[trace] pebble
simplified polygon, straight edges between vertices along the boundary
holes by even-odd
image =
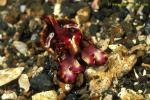
[[[136,8],[134,6],[135,0],[127,0],[129,4],[125,7],[129,10],[129,11],[134,12],[134,8]]]
[[[90,31],[91,35],[95,36],[98,31],[100,31],[100,26],[93,24],[89,27],[89,33]]]
[[[107,94],[104,98],[103,100],[113,100],[113,96],[109,94]]]
[[[24,69],[24,67],[20,67],[16,68],[9,68],[1,70],[0,71],[0,86],[2,86],[18,78],[21,74]]]
[[[139,35],[138,38],[139,41],[144,41],[146,38],[146,36],[144,35]]]
[[[150,64],[150,54],[147,54],[143,56],[142,62],[146,64]]]
[[[150,21],[148,21],[145,26],[144,29],[145,34],[148,35],[150,34]]]
[[[107,47],[113,51],[117,50],[118,49],[123,47],[123,45],[121,44],[112,44]]]
[[[102,51],[103,49],[104,51],[108,48],[110,41],[110,39],[103,39],[105,40],[100,39],[98,43],[98,46],[100,46]]]
[[[85,22],[89,20],[91,11],[89,7],[83,7],[85,8],[81,8],[81,9],[77,11],[77,15],[75,17],[77,22],[81,23]]]
[[[77,81],[75,85],[78,87],[81,87],[84,82],[84,75],[83,74],[79,74],[77,78]]]
[[[29,55],[28,54],[28,49],[27,45],[23,42],[19,41],[15,41],[14,40],[13,45],[19,52],[25,56]]]
[[[0,6],[5,6],[7,2],[7,0],[0,0]]]
[[[65,91],[71,91],[72,87],[72,85],[70,84],[65,84]]]
[[[150,100],[150,94],[145,94],[145,98],[146,100]]]
[[[6,65],[5,60],[6,62],[6,57],[2,56],[0,56],[0,66],[5,67]]]
[[[133,19],[131,15],[129,14],[125,17],[124,21],[128,22],[132,20]]]
[[[32,34],[31,39],[31,41],[35,41],[34,42],[38,40],[38,34]]]
[[[98,100],[98,99],[92,99],[88,93],[86,94],[82,94],[80,98],[78,99],[81,100]],[[102,100],[100,98],[99,100]]]
[[[17,5],[12,5],[8,8],[7,12],[8,10],[8,12],[4,18],[4,21],[9,23],[10,24],[15,24],[17,21],[17,19],[20,13],[19,7],[15,6]]]
[[[146,44],[140,44],[133,46],[130,50],[129,52],[132,53],[136,51],[140,51],[145,50],[146,46]]]
[[[32,67],[27,74],[28,74],[28,76],[33,78],[33,77],[37,76],[44,70],[43,67],[39,67],[35,65],[34,67],[33,65],[33,69]]]
[[[149,45],[150,45],[150,36],[149,34],[146,38],[146,44]]]
[[[77,100],[77,96],[74,94],[70,94],[66,96],[65,99],[66,100]]]
[[[22,74],[19,79],[18,81],[20,88],[24,89],[24,92],[28,92],[30,88],[30,85],[29,80],[27,74]]]
[[[40,19],[38,18],[34,18],[36,19],[31,19],[29,22],[29,30],[34,33],[35,33],[36,30],[38,30],[38,28],[41,23]]]
[[[143,29],[144,25],[138,25],[137,27],[136,25],[136,30],[139,31],[142,29]]]
[[[46,12],[44,12],[44,8],[43,8],[41,3],[39,2],[35,2],[34,4],[33,2],[31,6],[30,4],[30,8],[27,8],[27,14],[35,17],[40,18],[42,16],[44,16],[42,15]]]
[[[53,11],[54,15],[61,16],[62,15],[61,12],[61,4],[60,3],[56,3],[54,6],[54,13]]]
[[[26,9],[26,5],[22,5],[20,6],[20,10],[23,14],[24,13]]]
[[[30,79],[31,88],[39,91],[43,91],[46,90],[46,91],[50,89],[54,88],[54,85],[51,81],[47,74],[43,73],[38,74],[40,75],[33,77],[35,78]]]
[[[52,90],[48,91],[46,91],[34,94],[32,97],[32,100],[57,100],[58,98],[56,91]]]
[[[131,89],[121,88],[121,90],[119,94],[118,95],[121,99],[122,100],[144,100],[144,97],[140,94],[139,94],[132,90]]]
[[[17,96],[15,92],[13,91],[6,91],[1,97],[2,100],[17,100]]]
[[[91,8],[94,10],[98,10],[99,9],[101,4],[101,0],[93,0],[92,5],[91,3]]]
[[[67,92],[67,93],[71,91],[73,87],[73,84],[67,84],[63,82],[59,81],[57,81],[57,83],[59,87],[59,92],[62,93]]]
[[[97,71],[96,73],[96,69],[95,71],[92,67],[90,67],[86,69],[85,72],[85,74],[89,77],[85,77],[89,79],[96,75]]]

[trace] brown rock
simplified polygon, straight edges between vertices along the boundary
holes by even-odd
[[[5,6],[7,2],[7,0],[0,0],[0,6]]]
[[[128,89],[122,88],[120,93],[119,94],[119,98],[120,96],[121,100],[144,100],[144,97],[140,94],[139,94],[134,91],[130,89]]]
[[[77,14],[76,17],[75,17],[77,22],[81,23],[85,22],[89,20],[91,11],[89,7],[83,7],[85,8],[81,8],[78,12],[77,10]]]
[[[90,93],[91,97],[99,96],[100,93],[101,95],[101,93],[109,88],[112,82],[112,76],[111,76],[107,73],[104,72],[102,73],[103,72],[99,73],[99,74],[96,79],[95,77],[94,79],[90,81],[89,86],[89,90],[91,91],[91,95]]]
[[[100,8],[101,4],[101,0],[93,0],[92,5],[91,3],[91,8],[94,10],[98,10]]]

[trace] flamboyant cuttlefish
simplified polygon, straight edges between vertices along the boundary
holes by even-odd
[[[41,42],[49,52],[55,52],[58,56],[59,68],[58,75],[60,79],[67,83],[73,83],[76,81],[77,75],[77,74],[81,73],[85,71],[86,65],[91,65],[93,66],[105,64],[107,60],[107,54],[103,51],[97,48],[96,47],[93,43],[82,34],[78,26],[75,22],[71,20],[65,19],[56,20],[56,19],[53,15],[49,15],[44,18],[45,23],[46,23],[41,32],[40,31]]]

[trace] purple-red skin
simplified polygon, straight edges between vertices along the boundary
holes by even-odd
[[[89,65],[101,65],[106,63],[108,56],[107,58],[107,54],[99,49],[98,49],[92,45],[90,43],[90,45],[84,48],[81,55],[82,59]]]
[[[54,16],[52,15],[44,17],[44,22],[45,20],[46,24],[43,29],[40,33],[41,38],[41,42],[50,53],[51,51],[51,49],[58,54],[60,60],[58,60],[58,61],[60,65],[58,72],[58,74],[59,78],[63,80],[66,83],[72,83],[76,82],[77,74],[81,73],[85,71],[85,66],[84,66],[78,62],[77,58],[76,60],[76,55],[81,52],[81,57],[85,63],[86,62],[89,65],[101,65],[106,63],[107,61],[107,54],[99,49],[96,48],[91,42],[91,41],[83,39],[85,38],[82,34],[80,30],[77,26],[79,26],[73,21],[64,19],[60,20],[56,20]],[[51,33],[49,33],[49,27],[53,28],[54,34],[55,35],[51,35]],[[51,48],[51,45],[53,45],[53,48]],[[65,57],[62,56],[66,55],[65,56]],[[62,54],[63,53],[65,54]]]

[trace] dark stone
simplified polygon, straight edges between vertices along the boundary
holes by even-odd
[[[77,11],[81,8],[87,6],[87,4],[83,2],[77,3],[73,2],[75,3],[71,3],[66,1],[64,2],[63,3],[61,9],[64,16],[68,16],[72,18],[73,17],[75,16]]]
[[[103,20],[107,17],[108,17],[114,12],[110,9],[106,8],[102,8],[101,10],[97,12],[93,12],[92,14],[96,19]]]
[[[132,84],[136,81],[137,81],[134,77],[133,71],[130,72],[125,76],[119,80],[119,82],[120,84],[118,85],[123,86],[127,88],[132,88],[133,89],[134,88],[134,84]]]
[[[98,31],[100,31],[100,26],[92,24],[90,28],[89,29],[90,34],[95,36]]]
[[[10,28],[12,27],[8,27],[6,31],[6,32],[9,36],[13,36],[15,34],[16,30],[14,27]]]
[[[125,7],[122,7],[120,10],[119,15],[118,13],[118,17],[120,18],[120,21],[123,21],[129,12]]]
[[[39,75],[35,77],[30,80],[31,86],[31,87],[33,90],[42,91],[46,91],[54,88],[54,85],[50,79],[47,74],[43,73],[39,74]]]
[[[65,100],[78,100],[76,95],[74,94],[70,94],[66,96]]]
[[[148,21],[145,26],[144,28],[144,32],[147,36],[148,35],[150,34],[150,21]]]
[[[8,28],[8,24],[6,22],[5,23],[1,17],[0,18],[0,24],[1,22],[0,26],[0,30],[6,30]]]
[[[148,5],[144,7],[143,9],[143,13],[148,16],[150,13],[150,6],[147,6],[150,5],[150,1],[149,3],[144,3],[146,4]],[[148,0],[148,1],[149,1],[150,0]]]
[[[101,3],[102,7],[107,7],[111,5],[111,4],[110,0],[101,0]]]
[[[149,83],[150,79],[148,76],[140,76],[138,80],[139,84],[135,85],[134,87],[136,91],[140,90],[144,91],[150,87]]]
[[[121,0],[111,0],[112,3],[121,3],[123,1]]]
[[[144,56],[142,61],[144,62],[142,63],[150,64],[150,54],[148,54]]]
[[[34,58],[30,57],[26,62],[29,66],[33,66],[36,61]]]
[[[58,66],[59,66],[57,62],[53,60],[50,56],[46,56],[44,62],[45,62],[44,65],[45,70],[53,69],[54,70],[58,70]]]
[[[43,6],[43,10],[44,8],[45,15],[52,14],[53,12],[53,3],[52,5],[49,1],[48,3],[44,3]]]

